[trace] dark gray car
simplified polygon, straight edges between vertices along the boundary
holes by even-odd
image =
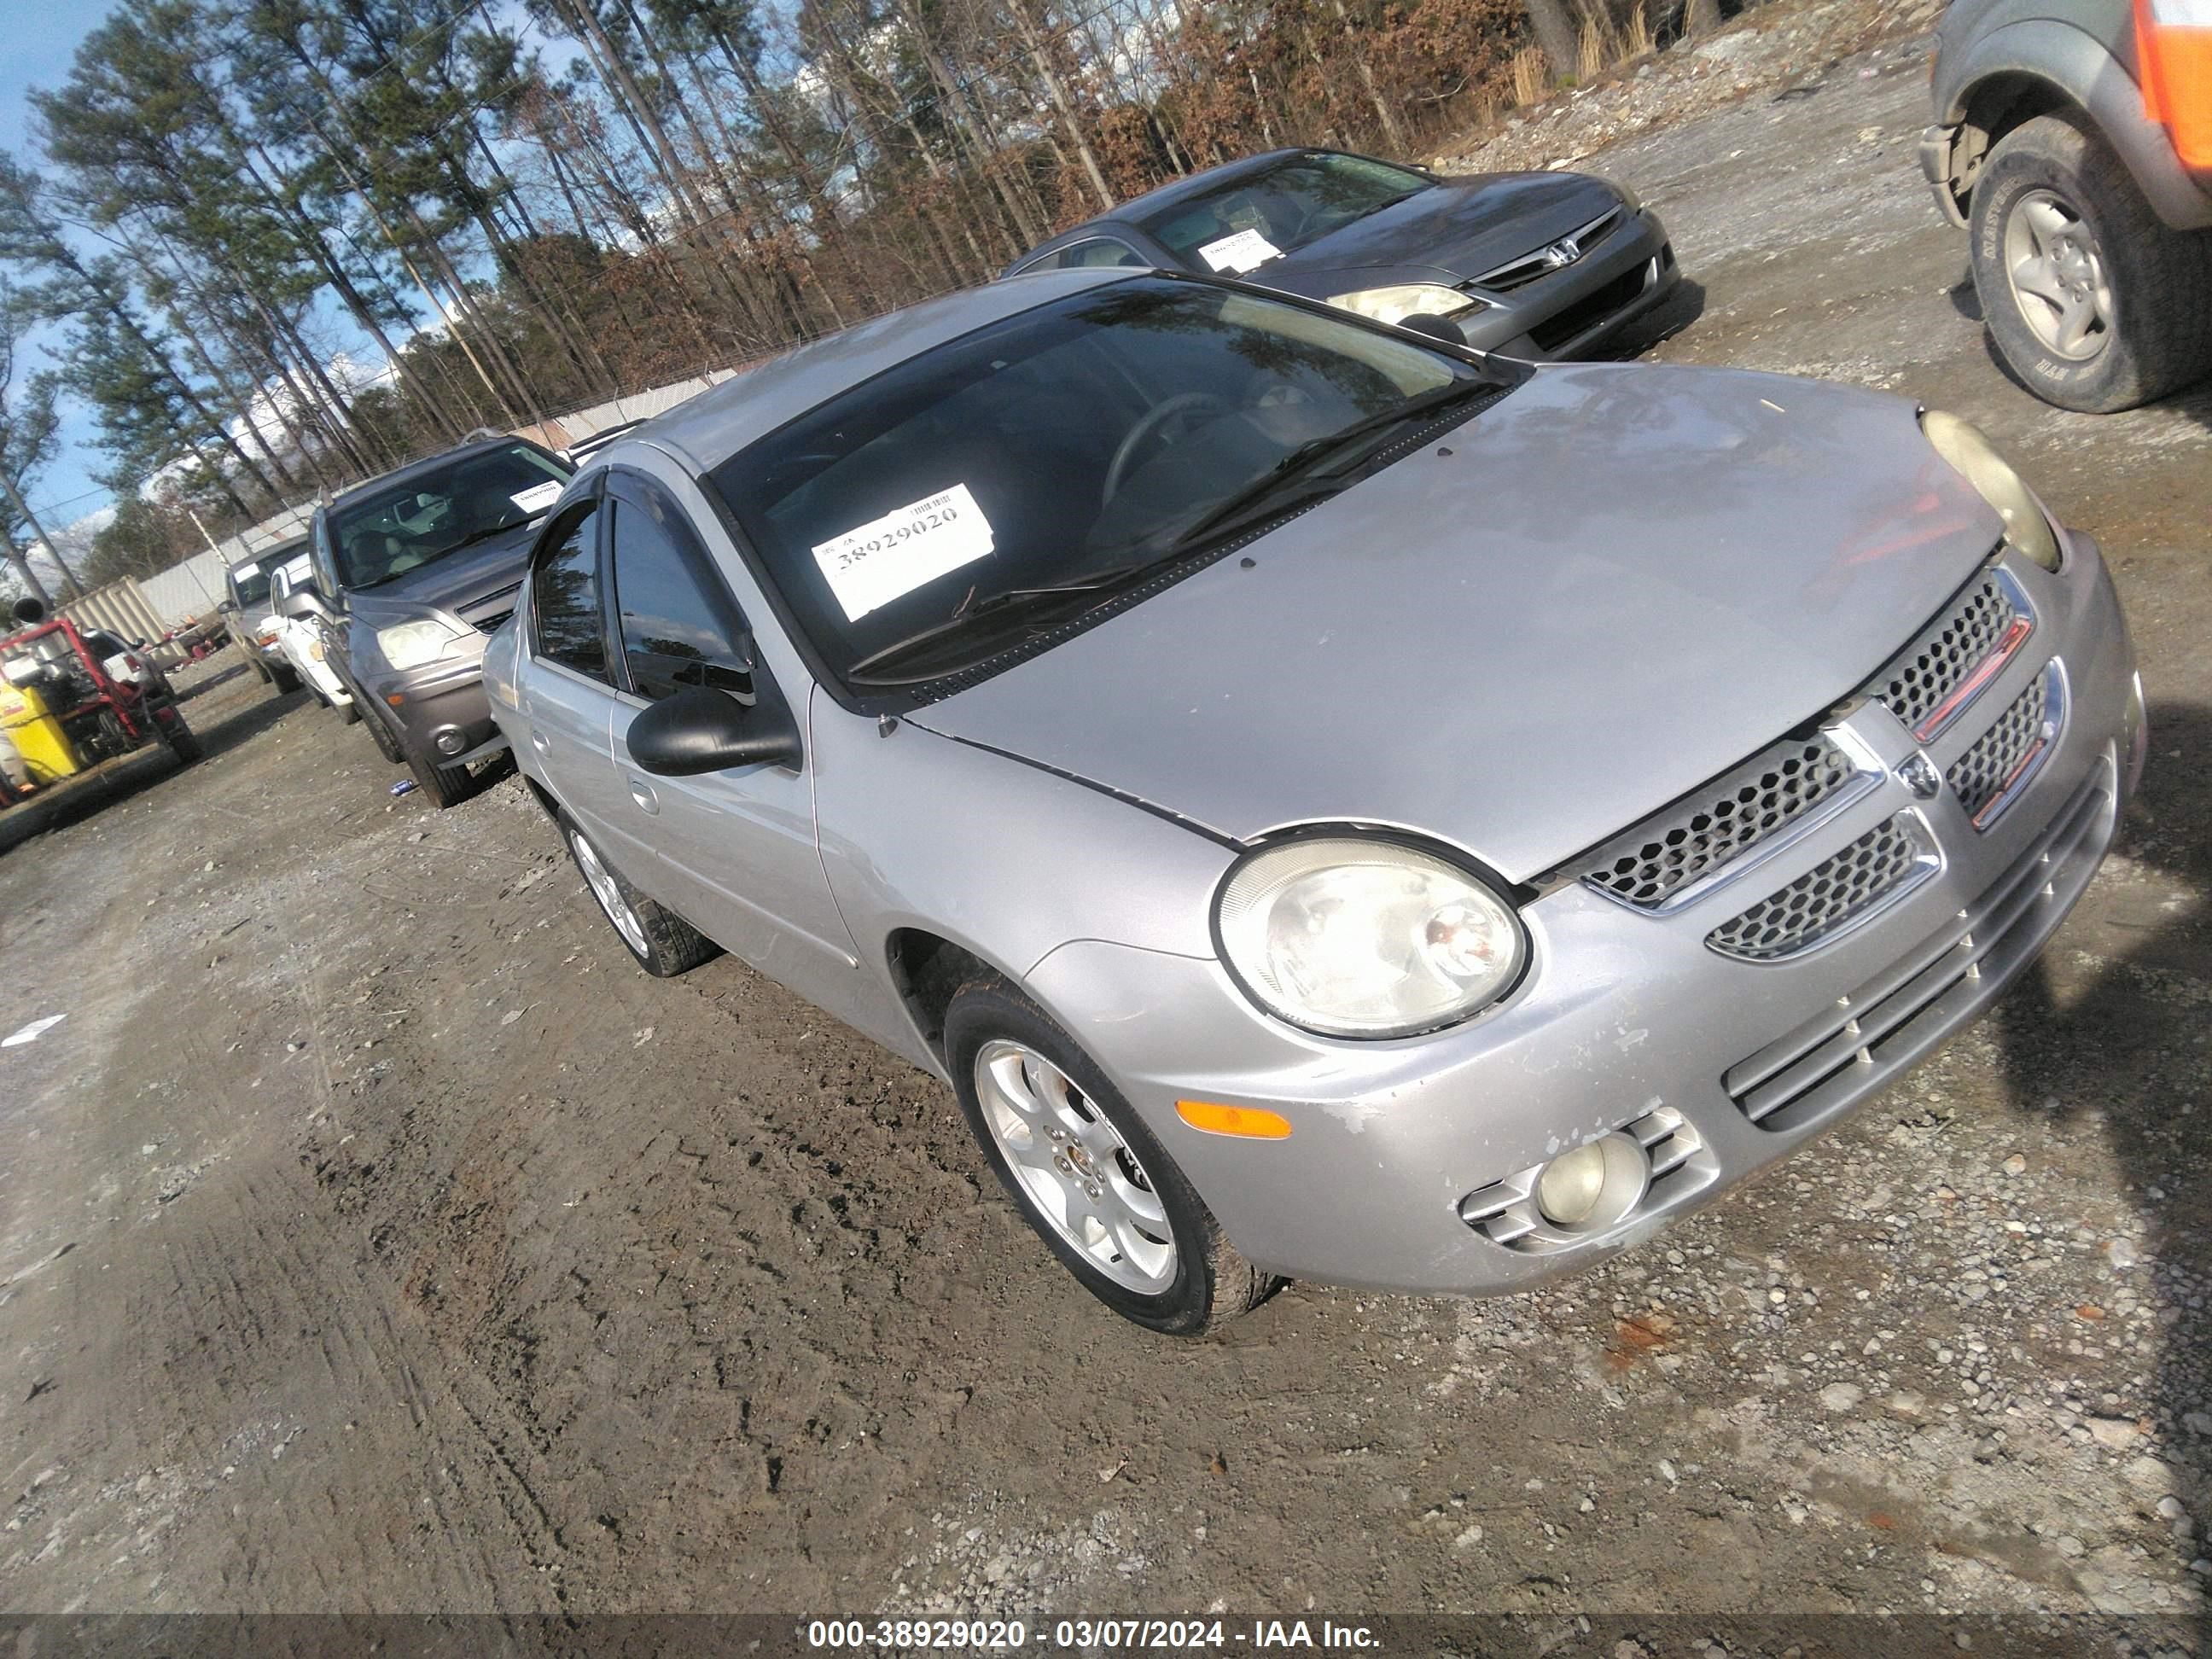
[[[1284,149],[1206,170],[1145,195],[1042,243],[1007,272],[1117,265],[1238,276],[1396,325],[1419,317],[1447,319],[1468,344],[1534,361],[1591,356],[1665,299],[1680,276],[1662,223],[1625,188],[1593,176],[1559,171],[1445,177],[1363,156],[1322,149]]]
[[[1277,1273],[1429,1291],[1506,1291],[1605,1260],[1834,1125],[1983,1011],[2057,927],[2098,867],[2145,753],[2141,689],[2112,586],[2090,540],[2063,531],[1971,427],[1892,396],[1782,377],[1643,364],[1515,365],[1251,287],[1152,273],[1046,274],[945,298],[799,349],[640,428],[578,475],[538,541],[519,611],[484,652],[493,709],[623,945],[652,973],[681,972],[721,946],[952,1085],[988,1159],[1060,1260],[1109,1305],[1155,1328],[1189,1332],[1249,1305]]]
[[[326,653],[386,758],[407,764],[426,794],[443,808],[467,792],[471,763],[505,745],[486,706],[480,669],[484,638],[512,612],[532,533],[573,474],[568,461],[526,439],[496,435],[474,441],[354,488],[317,510],[310,531],[314,590],[296,590],[285,602],[294,614],[313,614],[324,630]]]

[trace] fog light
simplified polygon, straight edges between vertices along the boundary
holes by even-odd
[[[434,738],[434,745],[441,753],[450,755],[460,753],[464,746],[464,737],[459,731],[448,730],[441,732]]]
[[[1537,1181],[1534,1197],[1544,1218],[1562,1228],[1590,1231],[1610,1226],[1627,1215],[1642,1198],[1649,1180],[1649,1164],[1639,1143],[1632,1137],[1617,1132],[1561,1155],[1545,1166]]]

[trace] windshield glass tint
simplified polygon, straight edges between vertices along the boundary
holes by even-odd
[[[1410,171],[1363,157],[1324,153],[1292,156],[1261,173],[1245,175],[1195,196],[1186,196],[1141,224],[1194,270],[1238,275],[1430,186],[1431,181]]]
[[[254,606],[268,598],[270,584],[270,574],[268,569],[256,566],[234,567],[230,575],[240,608]]]
[[[1018,590],[1072,582],[1167,552],[1178,536],[1270,474],[1293,451],[1479,372],[1419,343],[1250,294],[1147,276],[1053,302],[920,356],[832,400],[735,456],[712,474],[799,622],[834,672]],[[963,635],[969,660],[1005,643]]]
[[[562,463],[529,446],[519,443],[509,447],[477,452],[332,513],[330,522],[339,577],[348,589],[373,586],[464,546],[540,517],[550,508],[570,475]]]

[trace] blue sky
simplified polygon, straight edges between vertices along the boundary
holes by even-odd
[[[24,158],[30,151],[27,93],[31,88],[55,86],[65,77],[77,42],[116,9],[111,0],[6,0],[5,49],[0,51],[0,146]],[[81,410],[68,410],[63,433],[64,451],[45,473],[34,479],[30,499],[50,530],[58,530],[101,505],[106,496],[88,475],[99,459],[90,447],[95,434]],[[34,350],[31,367],[44,367]]]

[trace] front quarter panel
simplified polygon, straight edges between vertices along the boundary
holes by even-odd
[[[814,700],[811,765],[822,852],[831,890],[870,970],[889,978],[889,942],[898,929],[921,928],[957,945],[1026,987],[1032,967],[1068,941],[1099,939],[1170,956],[1212,959],[1209,915],[1213,890],[1236,854],[1231,848],[1182,822],[1010,757],[939,735],[908,720],[884,729],[818,696]],[[870,1033],[934,1070],[937,1062],[910,1024],[901,1031]]]

